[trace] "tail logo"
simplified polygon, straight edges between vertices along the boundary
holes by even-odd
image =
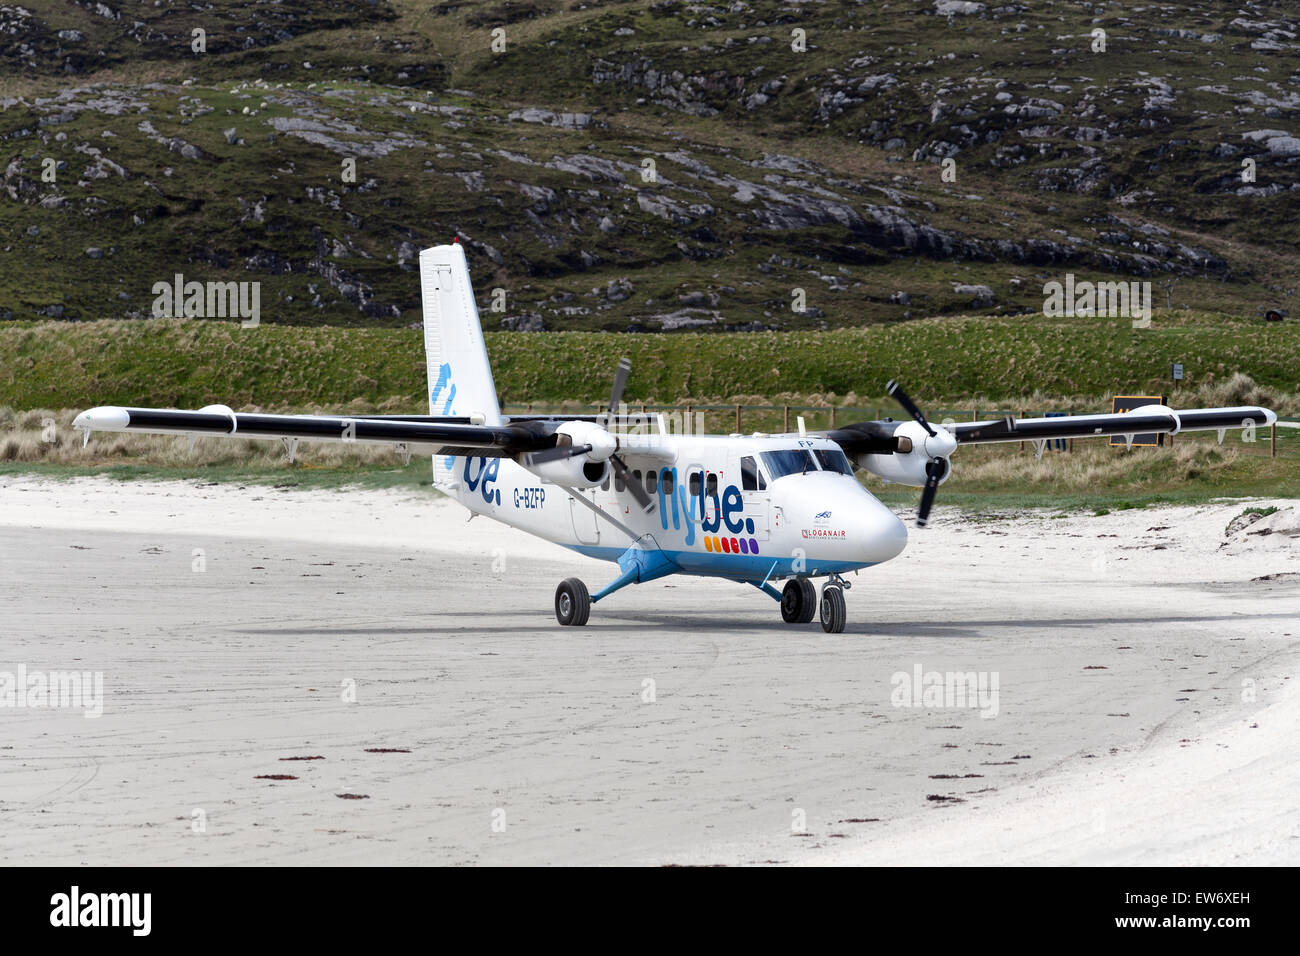
[[[440,397],[446,390],[446,397],[441,414],[445,416],[450,416],[456,393],[456,386],[451,380],[451,367],[449,363],[445,363],[440,366],[438,377],[430,392],[430,406],[431,410],[435,408]]]

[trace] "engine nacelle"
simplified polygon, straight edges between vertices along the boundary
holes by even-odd
[[[595,487],[603,483],[610,468],[609,461],[591,462],[584,456],[550,461],[535,465],[524,464],[526,468],[544,481],[569,487],[588,488]]]
[[[616,440],[607,430],[591,422],[576,421],[563,424],[557,430],[557,447],[572,447],[591,446],[587,452],[573,457],[533,464],[524,456],[521,463],[530,471],[546,481],[571,487],[588,488],[598,486],[604,482],[610,470],[609,458],[617,449]]]
[[[855,457],[858,466],[887,481],[918,487],[925,486],[927,479],[927,465],[932,459],[939,458],[942,470],[940,484],[947,480],[951,472],[948,457],[955,448],[956,443],[950,434],[940,426],[934,426],[937,435],[929,436],[918,422],[910,421],[900,424],[893,434],[900,448],[909,449],[889,454],[866,454]]]

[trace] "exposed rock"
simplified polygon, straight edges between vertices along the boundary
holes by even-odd
[[[548,110],[529,108],[512,112],[507,116],[511,120],[556,127],[576,129],[584,129],[592,124],[592,115],[588,113],[555,112]]]
[[[970,306],[978,308],[985,308],[993,305],[996,300],[995,294],[991,288],[984,285],[963,284],[953,283],[954,294],[961,296],[972,296]]]
[[[506,330],[522,332],[541,332],[546,331],[546,325],[542,315],[535,312],[526,312],[516,316],[503,317],[500,321],[501,327]]]

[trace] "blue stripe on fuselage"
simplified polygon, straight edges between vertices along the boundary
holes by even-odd
[[[698,551],[666,551],[662,553],[679,568],[675,573],[699,576],[721,577],[740,582],[757,582],[769,577],[784,578],[798,574],[819,576],[834,573],[841,573],[875,566],[869,563],[817,560],[809,558],[802,558],[803,570],[794,570],[795,558],[777,558],[761,555],[718,554]],[[626,548],[580,545],[564,545],[586,556],[602,560],[615,561],[625,552]]]

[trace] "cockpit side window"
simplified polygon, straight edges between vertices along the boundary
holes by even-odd
[[[757,464],[757,460],[751,456],[741,457],[742,491],[757,491],[766,489],[766,481]]]
[[[823,470],[853,476],[853,469],[845,453],[838,449],[818,449],[814,453]]]

